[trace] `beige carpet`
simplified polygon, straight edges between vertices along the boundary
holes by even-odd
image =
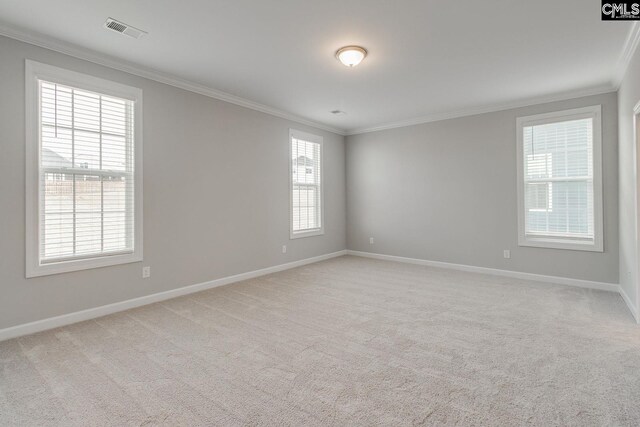
[[[503,425],[640,425],[640,331],[617,294],[352,257],[343,257],[26,337],[0,343],[0,425],[217,425],[224,426],[247,425]]]

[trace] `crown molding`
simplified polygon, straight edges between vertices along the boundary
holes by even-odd
[[[511,102],[494,104],[433,114],[369,127],[356,128],[347,130],[334,127],[234,95],[200,84],[188,81],[181,78],[122,60],[39,34],[22,31],[0,22],[0,35],[48,49],[80,59],[196,93],[246,108],[340,135],[347,136],[416,125],[438,121],[475,115],[565,100],[617,91],[632,58],[640,42],[640,23],[634,22],[630,30],[617,64],[611,84],[597,87],[520,100]]]
[[[617,90],[620,86],[630,63],[640,43],[640,23],[636,21],[632,25],[622,50],[621,55],[614,72],[613,84]]]
[[[347,131],[345,135],[349,136],[416,125],[433,122],[482,114],[507,110],[577,98],[614,92],[618,89],[612,85],[605,85],[589,89],[584,89],[545,96],[504,103],[493,104],[484,106],[441,113],[423,116],[408,120],[393,122],[378,126],[352,129]]]
[[[185,80],[170,74],[164,73],[103,54],[39,34],[22,31],[0,22],[0,35],[61,53],[70,56],[131,74],[219,100],[305,125],[342,135],[346,134],[344,130],[304,118],[291,113],[234,95],[200,84]]]
[[[479,107],[423,116],[412,119],[388,123],[377,126],[351,129],[346,131],[347,136],[397,128],[450,119],[529,106],[607,93],[614,92],[618,90],[632,58],[640,44],[640,22],[633,22],[616,66],[611,84],[598,87],[533,98],[506,103],[489,105]]]

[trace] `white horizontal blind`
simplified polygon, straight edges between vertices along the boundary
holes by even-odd
[[[291,136],[291,151],[292,209],[292,232],[300,232],[317,230],[321,228],[321,159],[321,151],[319,143],[304,140]]]
[[[98,256],[132,253],[134,249],[134,106],[132,101],[46,81],[38,80],[40,150],[39,255],[42,264],[60,261],[87,258]]]
[[[531,236],[590,241],[594,240],[594,191],[593,148],[593,118],[586,118],[523,127],[524,194],[525,212],[525,235]]]

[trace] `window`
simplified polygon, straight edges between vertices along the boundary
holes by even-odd
[[[603,230],[601,156],[601,106],[594,106],[571,110],[518,118],[517,122],[518,136],[518,153],[519,245],[565,249],[603,251]]]
[[[321,164],[322,150],[322,137],[290,129],[290,176],[291,188],[290,217],[291,227],[290,238],[296,238],[324,234],[323,213],[323,196],[321,180],[322,176]]]
[[[31,277],[138,261],[142,261],[142,245],[141,114],[142,92],[135,88],[27,60],[26,66],[27,148],[27,245],[27,277]]]

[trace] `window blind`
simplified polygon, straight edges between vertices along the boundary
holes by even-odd
[[[292,184],[291,188],[292,194],[292,229],[293,233],[317,230],[322,228],[321,207],[321,147],[319,143],[304,140],[291,136],[291,178]]]
[[[523,140],[525,224],[525,234],[529,236],[545,236],[553,238],[590,241],[594,239],[594,217],[593,118],[580,119],[555,122],[523,127]]]
[[[134,106],[132,101],[38,79],[39,151],[39,181],[40,187],[39,220],[40,234],[39,255],[41,264],[106,255],[132,253],[134,249]]]

